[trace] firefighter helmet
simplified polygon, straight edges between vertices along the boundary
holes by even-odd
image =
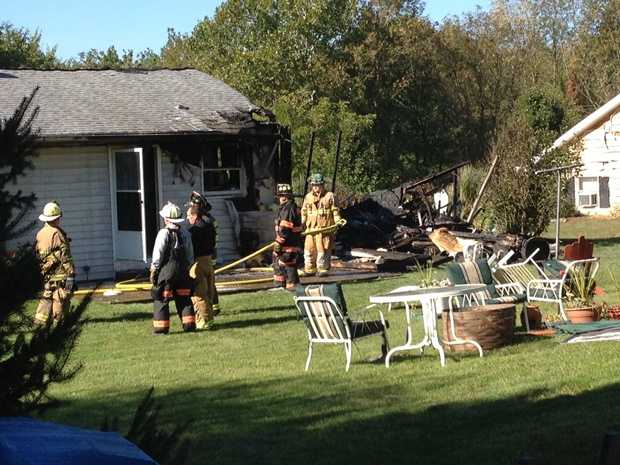
[[[166,205],[165,204],[159,213],[161,217],[170,222],[175,223],[180,223],[184,221],[179,207],[173,203],[168,201]]]
[[[205,212],[209,212],[212,208],[212,207],[205,196],[196,191],[191,191],[189,202],[184,206],[191,207],[195,206]]]
[[[287,184],[283,183],[284,184],[278,184],[277,187],[277,195],[279,196],[283,196],[292,197],[293,195],[292,189],[290,185],[291,184]]]
[[[323,175],[321,173],[317,172],[310,176],[309,181],[311,185],[321,185],[325,184],[325,179]]]
[[[56,220],[62,216],[62,212],[60,207],[57,201],[51,201],[44,206],[43,213],[39,216],[39,220],[43,222],[48,222]]]

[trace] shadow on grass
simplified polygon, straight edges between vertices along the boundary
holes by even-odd
[[[232,310],[225,310],[221,315],[228,314],[233,315],[251,313],[255,313],[277,311],[282,311],[297,312],[293,303],[289,305],[285,305],[268,307],[254,307],[246,309]]]
[[[250,319],[227,321],[216,320],[217,324],[217,329],[220,330],[238,328],[254,327],[267,325],[278,324],[298,320],[298,319],[294,314],[289,316],[277,317],[264,318],[256,319]]]
[[[569,465],[595,464],[604,433],[615,425],[620,414],[620,384],[614,384],[578,395],[548,398],[545,390],[531,390],[517,396],[479,402],[454,401],[418,410],[398,401],[403,392],[399,386],[387,385],[380,390],[362,387],[350,376],[329,377],[316,374],[308,374],[298,377],[272,379],[257,383],[233,382],[188,390],[173,391],[155,398],[163,407],[162,418],[171,425],[192,417],[192,464],[353,464],[357,465],[394,464],[456,465],[460,464],[503,465],[515,464],[525,453],[534,459],[528,464]],[[61,417],[55,416],[56,421],[77,422],[96,421],[97,415],[120,414],[122,422],[128,422],[128,412],[132,411],[142,392],[86,402],[77,401],[63,408]],[[313,391],[303,390],[309,383],[317,388]],[[319,387],[329,385],[329,394]],[[84,412],[89,412],[90,420],[84,420]]]
[[[87,324],[100,323],[116,323],[120,322],[137,321],[150,320],[154,317],[152,312],[133,311],[109,317],[95,317],[89,318]]]

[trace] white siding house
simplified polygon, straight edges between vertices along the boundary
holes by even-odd
[[[252,115],[261,111],[246,98],[222,82],[197,70],[145,71],[60,71],[0,70],[0,119],[9,117],[23,98],[39,87],[34,103],[41,109],[33,125],[40,128],[40,145],[33,169],[26,172],[12,189],[36,195],[35,207],[23,220],[36,222],[46,202],[57,199],[63,211],[62,226],[70,237],[78,280],[100,280],[113,278],[118,272],[139,271],[148,267],[155,236],[162,222],[157,213],[164,202],[171,201],[184,208],[192,189],[205,193],[213,208],[211,212],[219,223],[218,260],[221,264],[238,257],[240,214],[235,207],[257,214],[274,201],[273,188],[276,182],[290,182],[290,142],[279,125],[273,120],[258,122]],[[7,250],[33,241],[38,223],[32,230],[4,245]]]
[[[615,207],[620,207],[620,113],[616,113],[604,123],[583,137],[583,145],[581,157],[583,165],[579,175],[574,181],[574,187],[575,205],[579,212],[583,214],[609,215]]]

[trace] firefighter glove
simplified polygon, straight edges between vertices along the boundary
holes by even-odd
[[[281,244],[276,242],[276,244],[274,246],[274,252],[277,254],[281,254],[283,250],[283,248]]]
[[[150,273],[149,280],[151,283],[151,284],[156,285],[157,281],[157,270],[155,269],[151,269]]]
[[[73,291],[74,287],[74,277],[68,277],[65,282],[65,290],[70,293],[71,292]]]

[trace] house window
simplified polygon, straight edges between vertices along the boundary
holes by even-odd
[[[580,177],[578,180],[578,188],[577,197],[578,207],[597,207],[599,203],[599,177]]]
[[[220,192],[241,191],[242,171],[241,157],[236,144],[210,145],[203,157],[203,182],[205,192]]]

